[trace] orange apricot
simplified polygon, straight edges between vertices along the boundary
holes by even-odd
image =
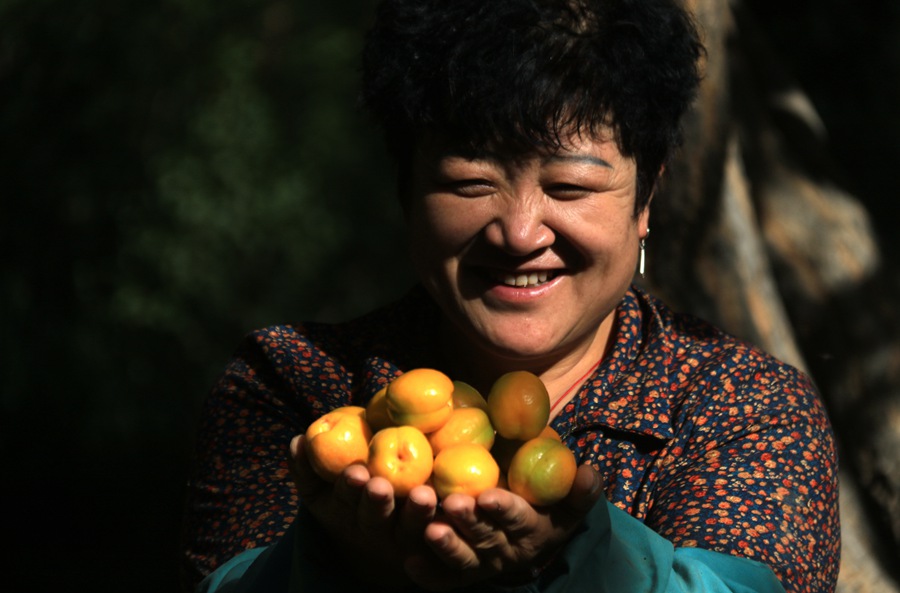
[[[453,409],[447,421],[442,427],[427,435],[436,456],[444,449],[457,444],[468,443],[478,444],[490,450],[494,442],[494,430],[485,411],[475,407]]]
[[[322,416],[309,425],[305,434],[306,438],[310,463],[317,474],[327,481],[334,481],[346,467],[354,463],[364,464],[368,461],[369,441],[372,437],[372,431],[359,411],[339,408]]]
[[[466,408],[471,407],[480,408],[487,413],[487,403],[485,399],[477,389],[462,381],[453,380],[454,390],[452,394],[453,408]]]
[[[388,384],[386,395],[388,415],[395,425],[413,426],[425,433],[433,432],[442,426],[448,419],[453,409],[452,396],[454,388],[453,383],[443,372],[426,368],[417,368],[404,373]]]
[[[327,413],[338,414],[350,414],[355,415],[361,417],[365,419],[366,410],[363,406],[348,405],[333,409]]]
[[[544,428],[538,436],[552,438],[556,440],[561,442],[561,437],[555,429],[550,426],[545,426]]]
[[[518,450],[526,441],[515,439],[507,439],[495,434],[494,446],[491,448],[491,452],[498,464],[502,472],[508,472],[511,461],[513,457]],[[538,436],[551,438],[561,442],[561,438],[555,429],[549,426],[545,426]]]
[[[533,505],[538,506],[551,505],[561,500],[569,493],[575,478],[577,464],[574,454],[561,442],[551,437],[537,437],[526,442],[520,447],[511,460],[507,476],[509,490],[520,496]]]
[[[435,457],[432,478],[435,491],[441,500],[454,493],[460,493],[475,497],[485,490],[496,487],[500,478],[499,468],[488,450],[480,445],[470,443],[451,446],[443,450]]]
[[[404,497],[415,487],[426,483],[432,472],[434,458],[432,449],[424,433],[415,427],[403,425],[385,428],[376,433],[369,444],[369,459],[367,467],[371,476],[378,476],[387,479],[393,487],[395,496]]]
[[[494,382],[487,398],[488,412],[492,424],[499,435],[505,438],[524,441],[538,436],[547,424],[550,412],[550,403],[548,391],[539,377],[527,371],[514,371],[503,375]]]
[[[365,407],[365,415],[366,419],[374,434],[384,428],[395,425],[388,414],[386,394],[387,388],[383,387],[375,394]]]

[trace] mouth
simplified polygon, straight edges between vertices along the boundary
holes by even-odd
[[[500,283],[507,286],[519,288],[531,288],[539,286],[551,281],[559,274],[554,271],[543,270],[534,272],[516,274],[506,273],[500,273],[496,274],[495,279]]]

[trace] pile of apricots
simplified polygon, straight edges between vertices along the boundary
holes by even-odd
[[[347,406],[330,411],[312,423],[306,431],[310,463],[323,479],[334,481],[349,464],[365,464],[371,476],[381,476],[391,483],[397,496],[404,497],[416,486],[430,484],[441,500],[454,492],[476,497],[485,490],[496,487],[506,488],[536,506],[550,505],[564,498],[572,487],[577,467],[574,455],[547,424],[550,411],[549,395],[541,379],[528,371],[509,372],[496,380],[486,398],[468,384],[452,380],[441,371],[418,367],[400,375],[379,391],[366,406]]]

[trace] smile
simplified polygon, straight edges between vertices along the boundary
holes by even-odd
[[[496,279],[503,284],[512,287],[527,288],[541,285],[553,279],[557,273],[550,271],[541,271],[527,274],[499,274]]]

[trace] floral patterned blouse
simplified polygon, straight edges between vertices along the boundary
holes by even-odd
[[[608,355],[552,424],[581,462],[589,462],[605,476],[607,499],[679,547],[696,547],[744,557],[770,565],[788,592],[829,592],[835,589],[839,563],[839,533],[836,447],[826,412],[808,376],[694,317],[673,313],[657,300],[633,286],[616,310],[615,342]],[[242,343],[207,399],[199,435],[195,472],[189,483],[184,546],[185,586],[191,588],[209,572],[246,549],[269,545],[278,540],[295,518],[298,501],[285,463],[289,441],[325,412],[341,405],[363,405],[390,379],[414,367],[435,366],[436,353],[433,341],[440,314],[423,289],[417,288],[395,303],[348,323],[277,325],[251,333]]]

